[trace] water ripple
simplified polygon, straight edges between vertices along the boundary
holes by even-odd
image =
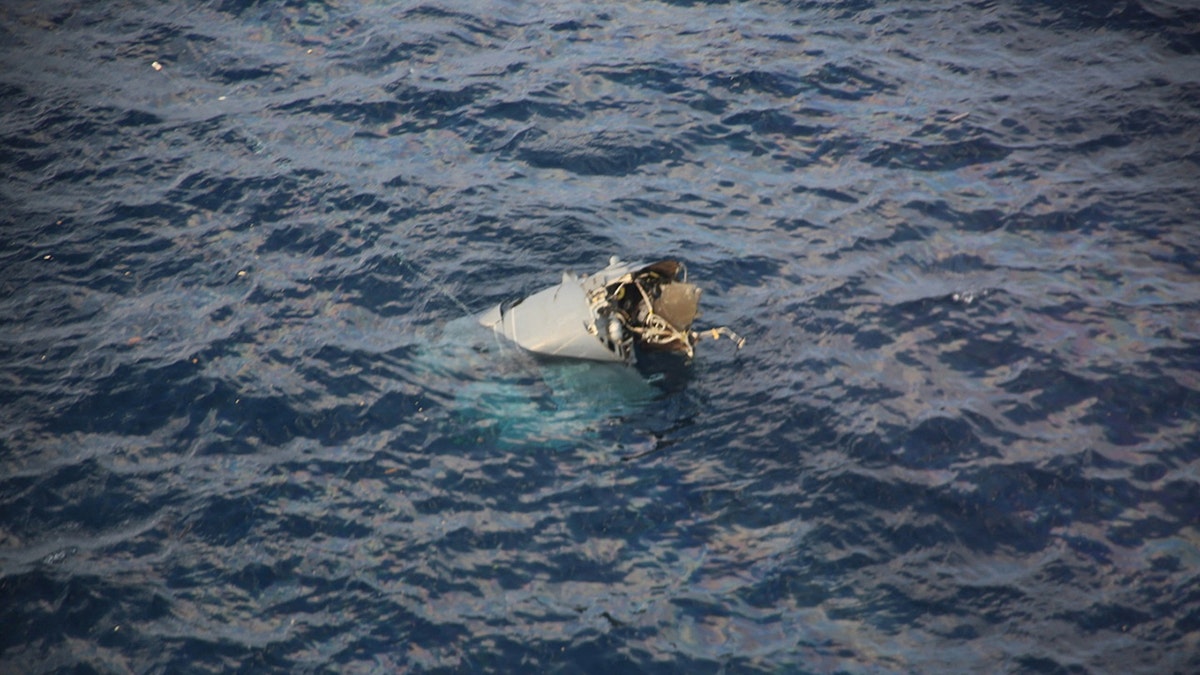
[[[486,672],[1196,671],[1200,630],[1197,405],[1200,388],[1200,246],[1193,232],[1200,90],[1189,78],[1200,44],[1200,14],[1179,1],[1106,4],[696,3],[507,6],[209,2],[182,9],[137,1],[84,5],[63,0],[0,10],[0,172],[5,240],[0,261],[0,622],[0,670]],[[469,315],[602,265],[614,254],[633,260],[679,257],[705,291],[701,324],[734,326],[749,343],[704,342],[690,365],[650,362],[643,371],[535,359],[493,339]]]

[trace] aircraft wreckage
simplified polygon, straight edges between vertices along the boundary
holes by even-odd
[[[700,287],[687,281],[686,268],[680,261],[668,260],[651,263],[624,263],[614,256],[607,267],[591,275],[563,274],[562,282],[511,304],[501,304],[479,315],[479,322],[528,351],[551,356],[635,365],[638,352],[674,352],[692,358],[695,344],[702,338],[730,337],[740,348],[746,341],[725,327],[696,331],[691,327],[699,313]]]

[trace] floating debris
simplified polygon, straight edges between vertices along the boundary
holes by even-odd
[[[676,352],[691,358],[694,354],[694,345],[703,337],[715,339],[726,335],[740,347],[746,342],[726,326],[697,332],[691,327],[699,312],[700,288],[687,281],[685,265],[675,260],[630,264],[613,257],[608,267],[588,276],[564,273],[562,282],[509,305],[501,304],[480,315],[479,321],[528,351],[554,356],[635,364],[638,350]]]

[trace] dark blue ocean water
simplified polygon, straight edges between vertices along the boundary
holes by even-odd
[[[1200,13],[1186,0],[742,3],[196,2],[9,0],[0,16],[0,672],[873,673],[899,672],[1190,673],[1200,671]],[[654,373],[536,360],[475,334],[467,315],[605,265],[612,254],[630,260],[682,259],[704,291],[702,325],[730,325],[749,342],[701,342],[695,360]]]

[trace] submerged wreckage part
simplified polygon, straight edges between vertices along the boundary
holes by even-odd
[[[697,315],[701,289],[686,281],[686,271],[682,263],[670,259],[650,264],[627,264],[614,257],[606,268],[586,277],[564,272],[562,283],[507,306],[499,305],[479,316],[479,321],[529,351],[548,355],[632,364],[636,361],[636,349],[677,352],[692,357],[695,343],[704,335],[691,329]],[[741,345],[745,342],[726,328],[710,330],[711,336],[728,335]]]

